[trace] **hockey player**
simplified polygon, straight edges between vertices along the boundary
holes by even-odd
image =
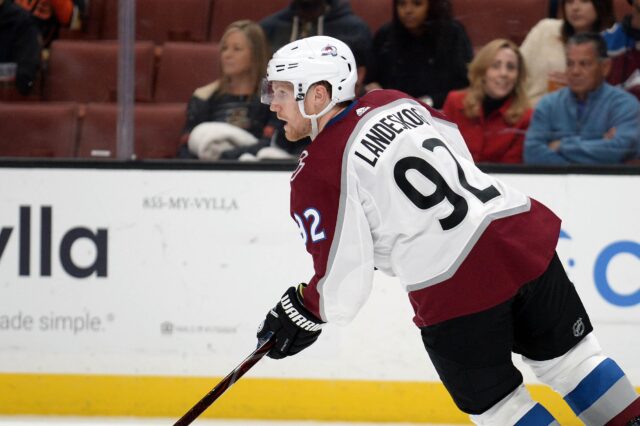
[[[314,142],[300,155],[298,165],[291,177],[291,214],[313,259],[315,273],[309,283],[289,288],[265,319],[258,333],[259,340],[275,334],[275,345],[267,355],[276,359],[296,354],[317,340],[324,322],[346,324],[354,317],[370,293],[374,268],[398,278],[407,291],[425,347],[441,379],[458,407],[479,425],[542,425],[559,424],[543,406],[533,401],[511,359],[511,352],[519,353],[541,381],[559,392],[586,425],[640,425],[640,399],[619,365],[602,353],[588,316],[555,251],[561,222],[547,207],[479,170],[474,164],[458,128],[437,111],[401,92],[378,89],[355,101],[356,65],[349,47],[335,38],[317,36],[292,42],[276,52],[269,63],[262,98],[285,123],[286,138],[294,141],[310,135]]]

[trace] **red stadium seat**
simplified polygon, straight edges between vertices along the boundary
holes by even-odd
[[[88,104],[85,112],[80,131],[80,138],[78,148],[78,157],[115,158],[117,153],[117,104]]]
[[[91,0],[89,3],[89,7],[87,21],[85,27],[89,38],[94,39],[99,38],[101,32],[104,12],[105,12],[105,0]]]
[[[158,44],[168,41],[205,41],[207,37],[211,4],[211,0],[135,0],[136,17],[135,22],[137,40],[151,40]],[[118,39],[118,0],[105,0],[105,8],[103,17],[101,39]]]
[[[547,1],[533,0],[508,1],[502,0],[456,0],[452,2],[454,15],[465,27],[473,46],[476,50],[491,40],[498,38],[505,38],[510,39],[519,45],[532,27],[540,20],[546,17],[548,13]]]
[[[86,13],[87,14],[82,23],[82,28],[78,29],[60,28],[59,38],[64,39],[98,39],[100,35],[104,9],[104,0],[90,0],[88,3],[88,9]]]
[[[203,86],[217,79],[220,73],[219,66],[219,52],[218,45],[213,43],[165,43],[162,48],[155,91],[155,102],[186,102],[192,94],[196,88]]]
[[[74,157],[76,149],[78,120],[78,105],[74,103],[0,103],[0,156],[13,157]]]
[[[180,141],[180,137],[186,120],[186,103],[165,103],[167,104],[144,105],[140,105],[136,108],[135,119],[136,126],[135,133],[135,151],[138,158],[145,159],[175,158]]]
[[[186,109],[184,103],[174,104],[139,104],[135,106],[134,143],[134,151],[138,159],[161,158],[175,158],[180,140],[181,131],[186,119]],[[118,108],[116,104],[88,104],[81,128],[78,152],[78,157],[115,158],[117,153],[117,126]]]
[[[43,79],[41,73],[39,73],[29,94],[25,95],[20,94],[14,82],[9,83],[5,82],[0,82],[0,102],[38,102],[42,100],[41,97],[42,84]]]
[[[45,84],[45,99],[53,101],[103,102],[116,102],[117,87],[118,43],[110,41],[81,41],[59,40],[52,43],[48,74]],[[154,65],[155,61],[154,46],[152,42],[137,42],[135,48],[136,65],[135,74],[135,97],[137,101],[151,101],[153,96]]]
[[[242,19],[250,19],[257,22],[270,15],[286,7],[290,4],[291,0],[270,0],[266,1],[244,0],[213,0],[213,7],[209,39],[213,41],[219,41],[227,26],[233,22]]]
[[[383,24],[392,21],[393,11],[393,0],[350,0],[352,8],[355,14],[362,18],[369,26],[374,34]]]

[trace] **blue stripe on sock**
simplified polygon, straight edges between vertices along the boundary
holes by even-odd
[[[575,389],[565,396],[565,400],[574,412],[578,415],[588,408],[610,389],[624,374],[620,367],[611,359],[608,358],[603,361],[578,384]]]
[[[525,414],[514,426],[547,426],[556,420],[551,413],[544,408],[541,404],[537,403],[534,407]]]

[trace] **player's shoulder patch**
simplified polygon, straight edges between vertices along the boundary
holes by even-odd
[[[372,108],[368,106],[364,106],[356,109],[356,114],[360,117],[364,114],[369,110]]]

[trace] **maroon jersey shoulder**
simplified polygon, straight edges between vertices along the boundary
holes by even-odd
[[[397,90],[386,89],[382,90],[375,90],[368,93],[358,100],[362,106],[382,106],[400,99],[410,99],[421,104],[425,108],[427,109],[432,116],[446,121],[450,121],[442,112],[407,94]]]
[[[324,129],[320,133],[300,156],[298,166],[291,178],[290,213],[300,229],[307,250],[313,258],[314,274],[303,293],[305,306],[319,318],[322,318],[320,312],[320,297],[316,286],[326,274],[330,251],[335,237],[342,190],[341,186],[343,165],[343,155],[348,140],[358,120],[357,115],[348,113]]]

